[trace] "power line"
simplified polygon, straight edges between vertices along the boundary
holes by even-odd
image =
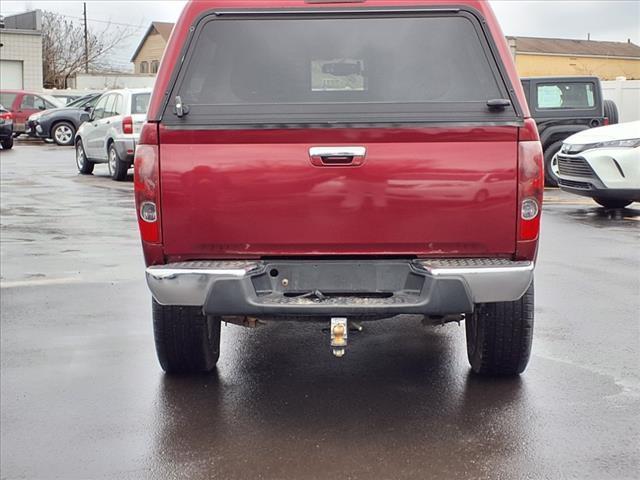
[[[138,30],[145,30],[149,27],[144,27],[140,25],[136,25],[124,23],[93,19],[88,18],[87,20],[90,22],[94,22],[120,26],[125,26],[134,28]],[[64,17],[76,19],[83,20],[83,17],[79,17],[63,14],[56,14]]]
[[[87,21],[92,22],[108,24],[112,25],[125,26],[134,28],[138,30],[145,30],[148,28],[141,25],[137,25],[119,22],[114,22],[110,21],[87,18]],[[54,12],[49,12],[59,16],[79,20],[84,20],[84,18],[80,16],[76,16]],[[26,12],[10,11],[3,11],[2,14],[6,16],[8,14],[20,14]]]

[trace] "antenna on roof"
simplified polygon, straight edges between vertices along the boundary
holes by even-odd
[[[587,40],[590,40],[590,33],[588,33],[587,36]]]

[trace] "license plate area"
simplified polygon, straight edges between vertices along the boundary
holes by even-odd
[[[425,280],[424,276],[414,272],[409,261],[280,261],[266,262],[265,269],[252,277],[252,282],[258,296],[276,293],[289,297],[318,292],[326,296],[353,296],[386,298],[400,292],[417,294],[421,292]]]

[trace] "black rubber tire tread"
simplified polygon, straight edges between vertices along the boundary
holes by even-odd
[[[168,373],[196,373],[209,372],[214,369],[219,358],[221,323],[220,319],[203,315],[201,307],[179,306],[162,306],[153,299],[153,322],[155,343],[158,359],[163,370]]]
[[[129,165],[121,160],[113,143],[109,145],[108,154],[108,160],[112,150],[114,151],[117,159],[115,171],[112,173],[109,162],[108,163],[109,170],[111,175],[111,178],[116,181],[123,181],[126,179]]]
[[[14,144],[14,138],[12,137],[10,137],[5,140],[4,140],[0,143],[3,149],[5,150],[9,150],[13,148]]]
[[[84,149],[82,141],[78,138],[76,145],[76,156],[77,154],[77,149],[82,147],[84,154],[84,162],[83,167],[78,169],[81,174],[86,175],[92,174],[95,166],[94,162],[90,161],[87,157],[86,152]]]
[[[561,140],[550,145],[545,149],[544,154],[545,185],[549,187],[554,187],[558,186],[558,180],[556,176],[554,176],[551,170],[551,161],[554,155],[559,152],[561,148],[563,143]]]
[[[618,199],[598,198],[594,198],[595,202],[606,208],[615,209],[624,208],[633,203],[631,200]]]
[[[72,123],[65,121],[59,121],[52,126],[51,133],[51,140],[59,146],[71,146],[74,144],[74,140],[76,132],[76,128]],[[57,127],[65,125],[71,129],[72,133],[71,139],[69,143],[63,144],[65,143],[59,143],[55,138],[55,131]]]
[[[619,123],[619,112],[617,106],[614,101],[610,100],[604,100],[603,104],[605,117],[607,117],[610,124],[615,124]]]
[[[481,375],[492,376],[511,376],[521,374],[526,368],[529,362],[532,344],[534,324],[534,289],[533,282],[523,297],[519,300],[512,302],[489,303],[478,305],[474,313],[466,324],[468,360],[474,372]],[[472,328],[476,329],[474,346]]]

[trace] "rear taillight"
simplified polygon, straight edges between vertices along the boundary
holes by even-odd
[[[131,116],[128,116],[123,118],[122,123],[123,133],[126,134],[133,134],[133,120]]]
[[[537,241],[539,236],[542,205],[544,190],[544,172],[543,153],[534,119],[526,119],[524,127],[520,129],[519,138],[519,146],[518,165],[519,171],[518,184],[518,242],[516,255],[520,259],[535,260]]]
[[[610,121],[608,117],[604,117],[602,125],[604,126],[608,126],[610,123]]]
[[[5,121],[9,121],[13,120],[13,114],[10,112],[7,112],[0,114],[0,119]]]
[[[159,167],[158,125],[154,123],[146,123],[142,129],[139,142],[136,149],[134,164],[134,187],[138,221],[142,239],[146,243],[161,243],[161,233],[159,205],[160,194],[159,189]]]

